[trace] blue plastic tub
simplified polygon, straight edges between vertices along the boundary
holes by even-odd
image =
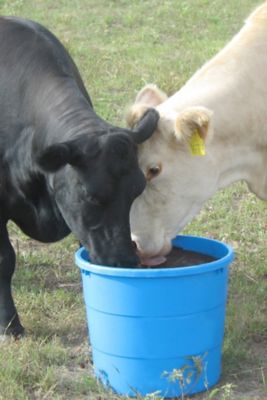
[[[174,397],[183,394],[193,394],[207,389],[219,381],[221,369],[221,356],[224,332],[224,325],[227,293],[228,267],[233,259],[233,251],[229,246],[221,242],[205,238],[189,236],[177,236],[172,245],[211,256],[217,261],[188,267],[142,269],[118,268],[94,265],[88,261],[88,253],[82,248],[76,252],[75,260],[82,273],[83,288],[95,373],[105,386],[111,388],[118,394],[132,396],[139,394],[144,396],[157,391],[163,397]]]

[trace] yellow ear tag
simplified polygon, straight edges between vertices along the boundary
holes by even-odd
[[[199,130],[195,130],[192,135],[189,142],[191,153],[192,155],[196,155],[203,156],[206,154],[205,149],[205,145],[204,140],[200,135],[198,131]]]

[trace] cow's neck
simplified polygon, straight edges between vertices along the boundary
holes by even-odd
[[[207,149],[218,173],[218,189],[224,188],[234,182],[242,180],[246,181],[251,191],[259,197],[263,199],[267,199],[267,132],[266,124],[264,124],[263,117],[266,113],[266,104],[261,100],[262,92],[259,92],[259,100],[254,104],[250,98],[242,99],[244,95],[252,90],[248,87],[246,88],[246,82],[239,82],[240,87],[245,86],[245,92],[240,91],[239,86],[233,88],[233,81],[226,79],[219,83],[213,75],[208,85],[204,79],[193,79],[186,84],[181,90],[162,104],[159,108],[161,113],[167,113],[171,110],[179,113],[188,107],[197,106],[203,106],[208,108],[213,111],[212,124],[212,137],[207,142]]]
[[[235,118],[225,118],[225,115],[231,116],[230,110],[225,109],[227,106],[224,107],[224,112],[221,104],[218,111],[216,108],[217,104],[215,104],[214,109],[213,136],[207,144],[207,148],[214,160],[219,175],[218,184],[218,190],[227,186],[233,183],[241,180],[246,181],[251,191],[259,197],[263,199],[267,199],[267,135],[264,143],[263,134],[265,127],[256,131],[254,126],[255,122],[250,116],[252,109],[236,115]],[[235,110],[231,110],[233,115]]]
[[[262,130],[255,132],[252,127],[245,111],[243,115],[239,115],[237,120],[225,117],[230,115],[227,109],[227,103],[222,101],[221,105],[217,108],[212,106],[211,102],[205,102],[203,99],[198,102],[194,102],[191,106],[205,106],[214,111],[213,119],[212,136],[207,142],[207,155],[212,161],[218,177],[216,190],[226,187],[235,182],[243,180],[247,182],[249,189],[253,192],[260,198],[267,200],[267,134],[266,127],[262,127]],[[176,102],[175,112],[184,110],[189,104],[179,107]]]
[[[37,105],[36,110],[38,124],[38,128],[42,133],[43,139],[42,148],[56,142],[62,142],[73,138],[81,134],[96,132],[108,129],[109,125],[95,113],[91,105],[86,98],[81,92],[74,80],[61,78],[55,81],[47,87],[42,95],[41,99],[43,106]],[[40,146],[40,134],[37,141]]]
[[[267,94],[265,81],[266,81],[267,60],[266,55],[267,50],[266,41],[267,28],[266,23],[267,18],[260,8],[249,20],[237,35],[231,40],[227,46],[195,73],[189,81],[174,95],[164,102],[163,108],[181,111],[187,107],[198,106],[205,106],[214,112],[213,118],[214,130],[213,137],[207,145],[208,149],[213,159],[218,172],[218,188],[224,187],[238,180],[245,180],[251,190],[260,198],[267,199],[267,138],[266,115]],[[256,17],[261,13],[261,18]]]
[[[70,232],[55,202],[51,180],[47,180],[40,171],[35,162],[35,156],[47,146],[57,142],[63,142],[83,133],[107,128],[107,124],[96,115],[88,101],[75,86],[75,82],[64,79],[50,86],[41,87],[39,92],[32,101],[29,113],[25,113],[24,128],[14,136],[14,141],[6,156],[11,171],[6,188],[8,201],[13,205],[9,218],[16,222],[25,233],[31,237],[41,241],[50,241],[59,240]],[[28,215],[25,221],[24,215]]]
[[[226,145],[224,141],[216,140],[216,129],[214,133],[214,138],[212,142],[209,146],[209,150],[213,158],[219,173],[218,186],[218,190],[227,186],[233,183],[241,180],[246,181],[251,191],[261,198],[267,200],[267,173],[266,169],[267,159],[267,146],[261,148],[254,145],[254,143],[243,142],[241,137],[239,143],[229,137]]]
[[[26,127],[20,132],[13,141],[13,145],[6,152],[2,167],[7,168],[5,180],[3,183],[2,192],[0,197],[1,205],[5,211],[6,218],[12,220],[21,228],[24,233],[33,238],[45,242],[50,242],[59,240],[66,236],[70,231],[61,214],[50,191],[49,186],[44,177],[35,166],[30,150],[35,131],[30,127]]]
[[[262,131],[256,132],[258,135],[253,134],[253,129],[246,129],[246,120],[249,127],[249,123],[243,115],[244,119],[239,121],[223,120],[225,119],[216,116],[216,109],[214,115],[214,121],[212,137],[207,143],[207,151],[212,159],[218,174],[217,189],[222,189],[238,181],[245,181],[248,185],[249,189],[260,198],[267,200],[267,135],[264,143]],[[220,115],[220,110],[217,114]]]

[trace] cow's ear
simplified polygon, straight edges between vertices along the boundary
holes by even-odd
[[[156,85],[152,84],[149,84],[140,90],[136,97],[135,102],[136,103],[141,103],[146,104],[150,107],[155,107],[163,102],[168,98],[167,94],[160,90]]]
[[[36,160],[38,165],[46,172],[55,172],[57,171],[68,163],[70,163],[73,157],[71,149],[68,143],[57,143],[59,144],[54,144],[46,148],[42,153],[38,155]]]
[[[129,127],[131,128],[135,127],[138,122],[143,116],[149,108],[155,107],[163,102],[167,99],[167,95],[162,91],[155,85],[149,84],[144,87],[137,95],[134,103],[128,110],[126,116],[126,120]]]
[[[89,136],[85,134],[79,136],[72,140],[61,143],[57,143],[49,146],[38,155],[36,159],[37,163],[44,171],[49,172],[56,172],[67,164],[69,164],[76,167],[83,166],[85,162],[97,156],[100,150],[99,141],[98,137],[95,135]]]
[[[212,111],[204,107],[193,107],[185,110],[176,117],[175,124],[175,134],[176,138],[180,141],[184,141],[189,142],[195,132],[197,132],[201,139],[205,140],[210,131],[211,120],[213,113]]]

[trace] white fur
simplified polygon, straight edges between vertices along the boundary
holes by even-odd
[[[267,200],[267,1],[251,15],[241,30],[224,49],[208,62],[175,94],[168,99],[154,86],[145,87],[138,95],[133,110],[132,120],[140,104],[143,108],[151,106],[156,107],[161,116],[157,130],[150,139],[141,145],[139,151],[139,164],[146,175],[150,165],[162,164],[162,172],[148,183],[142,195],[135,200],[131,212],[131,226],[133,237],[141,253],[147,256],[165,254],[170,248],[170,241],[196,214],[201,208],[204,202],[218,190],[238,180],[245,180],[251,190],[260,198]],[[206,140],[206,156],[194,156],[190,154],[188,140],[196,127]],[[153,92],[150,103],[148,95]],[[201,126],[202,115],[205,120]]]

